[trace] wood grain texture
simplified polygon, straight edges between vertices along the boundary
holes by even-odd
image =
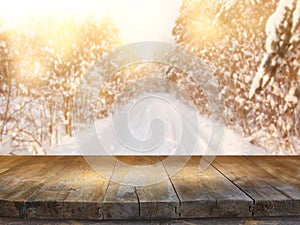
[[[282,181],[265,170],[261,167],[244,157],[217,157],[213,164],[216,168],[242,190],[250,196],[254,200],[255,204],[252,208],[254,216],[283,216],[300,215],[299,190]]]
[[[25,210],[25,203],[32,194],[39,190],[48,179],[56,175],[59,170],[67,163],[65,157],[16,157],[16,159],[9,164],[10,168],[4,172],[0,173],[0,200],[1,198],[0,207],[0,216],[7,216],[24,217],[26,213]]]
[[[250,156],[252,157],[247,157],[247,159],[252,161],[265,170],[269,173],[283,181],[300,190],[300,156],[272,156],[268,157],[256,156]]]
[[[112,179],[116,181],[119,181],[124,184],[135,186],[135,193],[139,206],[139,218],[147,219],[152,218],[179,218],[179,214],[175,212],[179,205],[179,200],[161,161],[160,157],[156,156],[149,156],[145,157],[135,156],[126,157],[117,157],[118,161],[115,168],[114,175]]]
[[[172,182],[180,199],[180,206],[178,210],[182,218],[213,217],[219,217],[232,216],[234,217],[251,216],[251,212],[249,211],[249,207],[252,206],[252,199],[247,196],[212,167],[207,168],[205,171],[200,171],[199,166],[200,158],[194,158],[188,162],[184,168],[177,174],[171,177]],[[174,167],[177,167],[176,162],[181,159],[179,156],[178,160],[174,160]],[[166,169],[168,172],[172,166],[170,163]]]
[[[300,182],[299,175],[300,157],[231,157],[227,156],[217,157],[211,167],[202,172],[199,167],[200,157],[138,157],[109,157],[53,156],[49,157],[13,156],[0,156],[0,216],[19,218],[36,219],[93,219],[106,221],[115,219],[139,221],[161,219],[228,217],[244,217],[253,218],[248,221],[260,221],[252,217],[265,216],[299,216]],[[187,220],[177,220],[178,224],[184,224]],[[156,183],[157,179],[162,182]]]
[[[18,165],[23,164],[26,162],[24,161],[31,159],[31,156],[21,156],[23,157],[17,156],[0,156],[0,173],[2,173],[10,169],[12,169]]]
[[[134,219],[139,218],[140,212],[140,208],[139,201],[137,196],[135,186],[127,185],[135,181],[136,177],[131,174],[131,164],[132,163],[128,164],[119,160],[116,160],[114,170],[111,179],[110,183],[107,189],[104,201],[100,210],[102,215],[104,219]],[[132,162],[132,156],[127,159]]]
[[[180,218],[178,211],[179,204],[179,200],[174,190],[172,185],[169,180],[156,184],[154,184],[144,187],[137,187],[136,192],[138,196],[140,205],[140,218],[145,219],[173,218]]]
[[[37,220],[8,218],[0,218],[0,224],[11,225],[61,225],[95,225],[99,224],[110,225],[142,225],[140,224],[149,225],[168,225],[172,224],[177,225],[300,225],[300,217],[265,217],[263,218],[208,218],[186,219],[170,219],[158,220],[154,219],[148,220],[115,220],[111,221],[107,220]]]
[[[137,196],[135,187],[124,185],[118,183],[110,182],[105,198],[99,210],[104,219],[135,219],[139,218],[139,212],[140,208],[139,203]]]
[[[48,180],[48,182],[34,194],[29,198],[26,204],[26,213],[28,218],[43,218],[66,219],[80,219],[84,218],[89,219],[93,219],[102,218],[102,216],[99,212],[100,204],[104,199],[105,194],[109,181],[101,176],[86,163],[82,157],[72,157],[72,161],[59,172],[55,178]]]
[[[103,207],[101,210],[105,218],[115,219],[126,218],[178,218],[179,216],[176,211],[179,201],[161,162],[159,157],[142,157],[133,156],[129,157],[116,157],[117,161],[114,170],[111,182],[108,188]],[[163,181],[158,184],[157,181]]]
[[[147,173],[141,175],[144,176],[151,181],[148,186],[140,186],[136,188],[136,193],[137,193],[140,205],[140,218],[173,218],[178,218],[181,216],[177,212],[179,205],[179,200],[170,180],[168,175],[160,159],[152,168],[146,170],[151,170]]]

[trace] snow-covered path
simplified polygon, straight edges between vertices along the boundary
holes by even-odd
[[[254,155],[267,154],[266,150],[253,145],[245,138],[240,134],[232,130],[225,128],[223,132],[219,132],[213,127],[218,124],[206,116],[200,115],[190,107],[180,101],[169,95],[152,95],[144,96],[131,102],[123,107],[121,112],[116,112],[114,117],[109,117],[101,120],[97,120],[94,124],[82,132],[76,132],[76,137],[66,139],[63,144],[49,150],[48,154],[95,155],[209,155],[213,154],[220,155]],[[220,144],[220,148],[212,151],[207,151],[207,146],[209,141],[212,137]],[[161,121],[156,123],[150,123],[157,118]],[[184,131],[186,135],[183,136]]]

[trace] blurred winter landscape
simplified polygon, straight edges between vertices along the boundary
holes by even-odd
[[[74,13],[65,15],[62,11],[58,14],[34,14],[13,24],[8,22],[15,19],[11,16],[0,18],[0,154],[82,154],[77,145],[75,131],[88,121],[95,126],[96,134],[87,135],[86,140],[90,146],[98,146],[101,139],[112,155],[115,149],[126,154],[136,154],[128,152],[116,138],[112,126],[111,116],[119,112],[114,111],[114,106],[130,107],[131,100],[148,93],[155,94],[145,78],[150,77],[162,78],[171,82],[188,96],[188,100],[180,99],[175,95],[166,92],[161,94],[173,104],[183,110],[183,116],[188,121],[190,136],[194,135],[192,127],[198,125],[200,129],[197,150],[192,154],[204,154],[215,121],[210,118],[211,112],[205,93],[182,68],[157,62],[148,62],[130,65],[120,69],[102,82],[96,103],[89,92],[79,92],[79,87],[90,66],[97,62],[100,56],[130,41],[144,41],[145,36],[135,40],[134,30],[118,23],[123,20],[111,14],[97,16],[96,12],[82,14]],[[272,0],[268,1],[250,0],[239,1],[235,0],[182,0],[168,17],[174,19],[171,29],[163,28],[169,36],[154,40],[168,41],[183,47],[197,56],[212,69],[219,83],[224,102],[224,112],[221,116],[226,126],[221,149],[216,153],[228,155],[245,154],[300,154],[300,0]],[[142,139],[148,137],[151,119],[146,115],[157,114],[169,127],[164,135],[168,140],[166,144],[175,145],[180,138],[178,120],[177,116],[167,111],[167,106],[148,102],[137,107],[129,127],[134,135]],[[193,110],[190,106],[191,102],[195,106],[198,117],[197,123],[188,117]],[[163,144],[155,154],[159,154],[166,149],[172,149]],[[161,5],[157,0],[153,2],[150,12]],[[168,5],[164,3],[165,11],[161,11],[162,15],[168,11]],[[153,16],[156,28],[160,22]],[[129,89],[133,83],[138,83],[135,89]],[[124,41],[126,30],[131,35]],[[134,19],[139,26],[143,20]],[[188,153],[189,149],[182,149],[182,153]],[[143,17],[143,13],[139,12],[138,16]],[[134,0],[130,4],[134,8]],[[158,87],[160,95],[162,90]],[[122,13],[119,8],[118,14]]]

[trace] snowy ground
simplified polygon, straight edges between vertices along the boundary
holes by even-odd
[[[204,116],[197,113],[190,107],[180,101],[169,95],[157,95],[152,95],[142,96],[129,103],[111,117],[96,121],[93,126],[89,126],[82,132],[76,132],[76,138],[66,138],[63,144],[49,150],[48,154],[53,155],[59,154],[68,155],[152,155],[240,155],[252,155],[267,154],[266,150],[253,145],[240,134],[232,130],[224,128],[224,133],[218,123]],[[220,148],[211,150],[207,147],[210,139],[213,139],[213,146],[220,144]],[[162,123],[158,122],[151,125],[151,122],[158,117]]]

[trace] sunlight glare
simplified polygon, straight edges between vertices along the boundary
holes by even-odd
[[[83,17],[91,15],[95,17],[100,18],[109,16],[119,29],[121,38],[125,43],[129,42],[144,41],[150,40],[167,41],[172,40],[171,33],[178,12],[181,4],[181,0],[96,0],[53,0],[49,1],[31,0],[11,0],[1,4],[0,12],[0,22],[4,22],[5,26],[11,27],[15,27],[16,25],[25,24],[33,18],[54,17],[58,22],[63,23],[65,17],[73,16],[79,19]]]
[[[31,18],[37,18],[46,16],[57,17],[76,16],[80,17],[88,15],[100,16],[104,17],[107,12],[107,6],[106,1],[88,0],[53,0],[49,1],[29,0],[25,1],[19,0],[12,0],[4,3],[0,9],[0,16],[4,21],[5,25],[17,25],[26,21]]]

